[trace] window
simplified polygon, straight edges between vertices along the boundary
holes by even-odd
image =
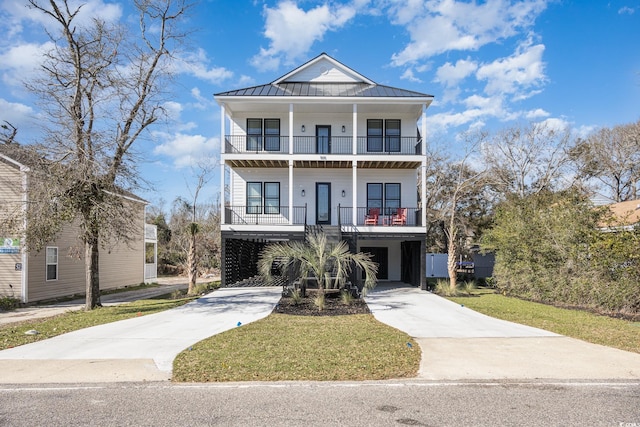
[[[58,247],[46,247],[46,280],[49,281],[58,279]]]
[[[264,206],[264,214],[276,214],[280,213],[280,183],[276,182],[264,182],[264,197],[265,201]]]
[[[367,183],[367,212],[372,208],[379,208],[381,214],[386,215],[395,214],[401,206],[401,187],[399,183],[385,183],[384,185],[381,183]]]
[[[383,152],[383,121],[380,119],[367,119],[367,152]]]
[[[264,119],[264,129],[263,126],[263,119],[257,118],[249,118],[247,121],[247,134],[246,151],[280,151],[280,119]]]
[[[383,203],[383,185],[380,183],[367,183],[367,213],[371,208],[376,208],[380,209],[380,213],[382,211]]]
[[[265,149],[267,151],[280,151],[280,119],[264,119],[264,127]]]
[[[247,130],[246,151],[262,151],[262,119],[256,119],[248,118],[247,121]]]
[[[246,207],[246,214],[258,214],[262,212],[262,182],[247,182]]]
[[[247,204],[246,213],[249,214],[280,214],[280,182],[265,182],[264,184],[261,182],[247,182],[246,206]]]
[[[400,137],[401,133],[400,120],[394,119],[385,120],[385,130],[386,152],[401,152],[401,141]]]
[[[396,210],[401,207],[400,184],[398,183],[385,183],[385,214],[388,215],[394,214],[398,211]]]

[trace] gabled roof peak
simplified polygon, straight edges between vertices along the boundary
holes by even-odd
[[[370,85],[376,85],[376,83],[359,73],[323,52],[321,54],[272,82],[272,84],[277,85],[283,83],[303,82],[304,83],[362,83]]]

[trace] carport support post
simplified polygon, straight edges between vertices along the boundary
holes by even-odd
[[[427,291],[426,268],[426,244],[424,239],[422,238],[420,248],[420,289]]]

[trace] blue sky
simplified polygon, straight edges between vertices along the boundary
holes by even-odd
[[[432,143],[455,145],[458,133],[471,129],[498,129],[520,121],[547,121],[555,126],[569,126],[580,136],[599,127],[634,122],[640,118],[640,1],[500,0],[477,1],[433,0],[272,1],[200,0],[186,25],[192,30],[188,48],[181,56],[174,93],[167,106],[171,112],[170,123],[156,126],[151,139],[140,142],[138,149],[144,153],[141,174],[154,185],[155,191],[139,191],[140,195],[157,204],[164,200],[166,209],[177,195],[190,196],[186,183],[193,182],[191,165],[195,159],[219,157],[219,110],[212,97],[214,93],[270,82],[324,51],[377,83],[433,94],[436,98],[428,111],[427,136]],[[36,123],[41,112],[21,84],[36,70],[47,41],[42,29],[42,20],[25,6],[25,0],[0,0],[0,31],[7,36],[0,40],[0,121],[7,120],[17,126],[24,143],[39,137]],[[83,0],[85,15],[97,14],[113,21],[130,19],[130,1]],[[214,201],[219,190],[219,171],[206,188],[206,199]]]

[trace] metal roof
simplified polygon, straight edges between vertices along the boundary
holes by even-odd
[[[329,83],[307,82],[286,82],[278,84],[273,83],[241,89],[218,93],[213,96],[245,96],[249,97],[284,96],[318,97],[362,97],[391,98],[432,97],[432,95],[382,85],[362,83]]]

